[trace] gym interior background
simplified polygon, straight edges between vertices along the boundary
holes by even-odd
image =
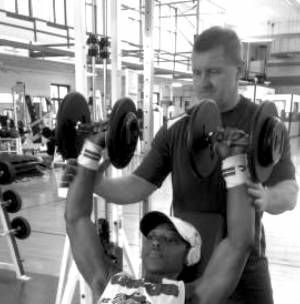
[[[62,287],[69,286],[70,291],[63,303],[80,303],[81,284],[77,284],[76,290],[68,285],[69,281],[76,281],[76,274],[70,272],[63,264],[66,251],[64,217],[64,200],[57,196],[57,188],[62,170],[60,157],[56,152],[53,159],[47,155],[47,144],[50,138],[40,135],[43,128],[54,129],[59,104],[67,93],[77,89],[83,93],[96,113],[96,119],[102,119],[119,96],[129,96],[143,112],[146,118],[144,124],[145,132],[130,166],[117,174],[130,171],[137,165],[147,149],[150,140],[164,121],[183,112],[192,99],[191,51],[194,35],[213,25],[225,26],[236,30],[242,40],[243,59],[246,64],[240,84],[240,92],[257,103],[268,100],[276,104],[279,115],[288,129],[292,149],[293,161],[297,168],[297,181],[300,174],[299,142],[300,130],[300,37],[300,0],[253,0],[245,1],[223,0],[156,0],[113,0],[77,0],[0,0],[0,161],[12,155],[18,166],[16,180],[9,185],[1,186],[1,191],[12,190],[18,194],[16,200],[22,200],[22,207],[16,215],[12,214],[1,216],[0,228],[5,230],[7,222],[18,216],[24,217],[32,230],[28,238],[15,240],[14,236],[0,236],[0,303],[61,303],[57,297]],[[300,300],[298,291],[300,280],[300,239],[298,235],[300,210],[299,201],[296,208],[279,216],[263,215],[267,238],[267,249],[274,292],[275,303],[299,304]],[[139,259],[139,247],[138,220],[141,214],[141,203],[115,210],[109,214],[124,222],[121,232],[124,247],[130,254],[134,267]],[[169,177],[161,188],[151,198],[151,208],[169,212],[171,197],[171,185]],[[103,40],[102,49],[96,57],[91,56],[93,44],[89,38],[92,33],[99,42]],[[106,213],[105,203],[100,201],[98,211],[100,216]],[[124,256],[124,267],[130,269],[130,261]],[[71,275],[71,280],[60,280],[67,274]],[[20,165],[21,160],[15,155],[21,155],[25,161]],[[146,9],[149,5],[153,8],[150,12]]]

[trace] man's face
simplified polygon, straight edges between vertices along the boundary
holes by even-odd
[[[193,79],[195,98],[194,104],[204,98],[214,99],[222,112],[231,109],[235,104],[237,100],[238,81],[240,76],[241,67],[233,64],[224,54],[223,47],[219,47],[199,53],[195,52],[192,56]]]
[[[171,225],[167,224],[161,224],[149,232],[143,244],[142,256],[143,264],[145,268],[146,274],[161,275],[171,278],[175,275],[179,274],[184,266],[188,249],[187,245],[177,232],[173,229]]]

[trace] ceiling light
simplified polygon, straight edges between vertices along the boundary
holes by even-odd
[[[174,82],[171,84],[173,85],[171,86],[176,88],[177,86],[177,88],[182,87],[182,83],[178,82]]]

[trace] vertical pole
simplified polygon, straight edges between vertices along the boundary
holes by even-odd
[[[78,0],[74,2],[74,27],[75,49],[75,89],[79,92],[85,96],[87,96],[87,77],[86,54],[86,33],[85,10],[85,0]]]
[[[107,58],[103,59],[103,101],[103,109],[104,117],[106,117],[107,105]],[[107,37],[107,0],[102,0],[102,9],[103,15],[102,13],[103,19],[103,36],[106,37]],[[109,104],[111,104],[110,102]]]
[[[142,58],[142,53],[143,37],[143,16],[142,9],[143,5],[142,0],[139,0],[139,18],[140,16],[139,25],[139,45],[140,47],[139,52],[140,50],[139,56],[140,54],[139,58],[139,60],[141,63],[143,59]]]
[[[146,0],[145,3],[145,10],[144,33],[144,128],[145,132],[144,136],[145,144],[143,152],[147,152],[150,148],[151,143],[153,138],[153,107],[152,103],[153,83],[153,41],[152,37],[153,31],[153,15],[154,7],[153,0]]]
[[[119,29],[120,11],[121,11],[120,0],[115,0],[110,2],[111,4],[111,14],[110,18],[111,22],[111,106],[121,97],[121,84],[122,86],[121,77],[121,56],[120,39],[119,35],[120,31]],[[117,226],[118,228],[122,228],[122,224],[121,220],[123,211],[121,206],[111,206],[107,205],[106,212],[111,214],[111,219],[113,223],[113,226]],[[115,169],[116,168],[111,168],[110,174],[114,177],[119,176],[122,172]],[[118,241],[119,239],[117,230],[116,235],[112,235],[112,240],[119,245],[121,245]]]
[[[177,8],[173,9],[175,10],[175,14],[174,27],[175,28],[174,35],[174,48],[173,65],[173,81],[174,79],[175,69],[176,65],[176,61],[177,45],[177,33],[178,29],[177,27],[178,21],[177,23],[178,19],[178,10]],[[172,87],[171,85],[171,89],[172,91]]]
[[[153,24],[154,0],[145,0],[145,8],[144,31],[144,101],[143,105],[144,109],[144,140],[143,153],[150,151],[151,144],[153,137],[153,75],[154,71],[153,66],[153,41],[152,37],[153,33]],[[142,213],[144,214],[148,212],[151,208],[151,201],[149,196],[143,203],[143,208]]]
[[[111,5],[111,35],[112,39],[111,44],[111,104],[113,105],[115,101],[121,97],[121,58],[122,54],[121,53],[119,33],[120,33],[119,27],[120,13],[120,1],[118,0],[110,1]]]
[[[200,0],[197,0],[196,15],[196,34],[198,35],[200,31]]]
[[[92,61],[92,103],[92,117],[93,121],[97,121],[97,112],[95,91],[96,79],[96,72],[95,68],[96,60],[96,56],[93,56],[91,57]],[[97,34],[96,31],[96,1],[94,0],[92,0],[92,33],[96,35]]]

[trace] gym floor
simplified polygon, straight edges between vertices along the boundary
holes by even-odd
[[[23,208],[17,215],[24,216],[30,223],[33,232],[27,240],[17,241],[26,274],[32,278],[28,281],[17,280],[14,273],[0,268],[0,304],[50,304],[55,303],[56,294],[61,261],[65,239],[64,208],[64,200],[57,197],[57,182],[61,174],[61,168],[45,171],[41,176],[26,178],[3,188],[4,190],[8,188],[16,190],[22,197],[23,203]],[[300,232],[300,197],[297,206],[292,212],[287,212],[279,216],[264,215],[263,221],[266,229],[267,245],[267,254],[269,258],[271,275],[274,294],[275,304],[300,304],[300,295],[298,291],[300,280],[300,238],[296,232]],[[123,207],[124,220],[123,224],[132,253],[131,255],[137,262],[138,258],[138,249],[137,245],[139,242],[138,225],[140,210],[140,204]],[[171,190],[170,178],[168,178],[162,187],[152,197],[152,209],[168,211],[170,206]],[[297,179],[300,184],[300,138],[291,138],[293,161],[297,168]],[[0,262],[11,262],[11,258],[5,237],[1,237],[0,242]],[[74,294],[72,304],[80,302],[78,290]],[[103,216],[102,209],[100,208],[99,216]]]

